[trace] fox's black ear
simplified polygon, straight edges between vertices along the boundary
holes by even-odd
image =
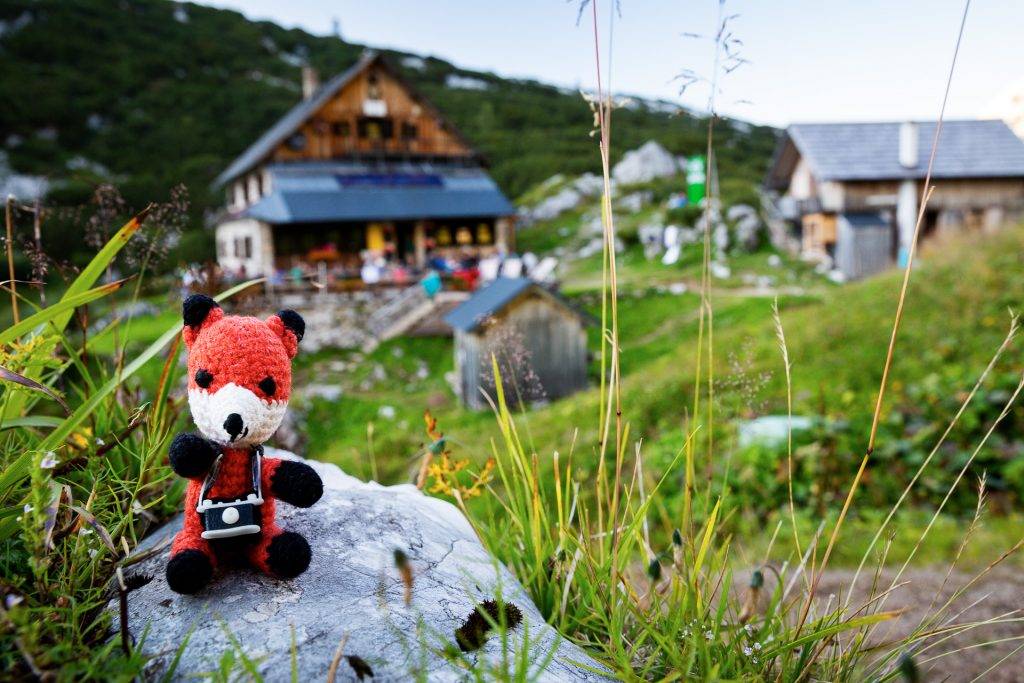
[[[303,319],[295,310],[285,309],[276,314],[281,320],[285,327],[293,332],[298,342],[301,341],[304,335],[305,329],[305,323]]]
[[[211,298],[205,295],[198,294],[187,297],[184,301],[182,307],[184,324],[193,330],[197,330],[207,318],[212,310],[216,309],[220,309],[219,305]]]

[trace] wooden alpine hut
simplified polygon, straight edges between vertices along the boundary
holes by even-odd
[[[486,172],[482,155],[377,52],[367,51],[351,68],[320,85],[311,69],[303,71],[303,98],[222,172],[215,183],[226,191],[226,205],[215,223],[217,258],[221,268],[234,275],[287,279],[311,272],[329,273],[332,280],[359,279],[369,263],[376,269],[375,277],[385,282],[390,269],[406,278],[438,262],[457,263],[512,249],[514,208]]]

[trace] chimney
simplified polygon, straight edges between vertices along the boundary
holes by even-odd
[[[319,79],[317,71],[313,68],[307,65],[302,67],[302,95],[304,100],[309,100],[319,87]]]
[[[899,163],[905,168],[910,169],[918,166],[919,146],[919,128],[916,122],[908,121],[901,123],[899,131]]]

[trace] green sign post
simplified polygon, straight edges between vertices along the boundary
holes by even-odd
[[[689,204],[697,204],[706,197],[706,160],[704,155],[696,155],[687,158],[686,166],[687,199]]]

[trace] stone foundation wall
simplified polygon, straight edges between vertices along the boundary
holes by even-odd
[[[302,342],[303,352],[314,352],[324,348],[361,348],[373,338],[366,325],[372,313],[398,296],[402,290],[393,288],[342,292],[319,291],[307,293],[289,293],[273,296],[262,296],[249,299],[239,306],[237,312],[266,318],[281,309],[293,309],[302,315],[306,323],[306,332]]]

